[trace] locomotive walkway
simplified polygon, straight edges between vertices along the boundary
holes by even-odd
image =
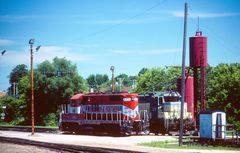
[[[82,135],[59,134],[49,133],[37,133],[33,136],[30,136],[31,133],[27,132],[11,131],[0,131],[0,140],[5,138],[10,139],[15,139],[36,143],[42,143],[42,146],[55,144],[59,146],[65,146],[66,150],[67,151],[69,145],[72,146],[82,147],[86,150],[82,152],[155,152],[167,153],[170,152],[176,153],[183,152],[193,152],[220,153],[224,151],[214,150],[187,150],[168,149],[156,148],[137,146],[136,147],[137,143],[155,141],[176,140],[176,138],[171,136],[146,136],[142,135],[138,136],[113,137],[109,136],[104,136]],[[69,152],[76,152],[73,147],[69,148]],[[233,153],[238,151],[225,151],[225,152],[229,153]]]

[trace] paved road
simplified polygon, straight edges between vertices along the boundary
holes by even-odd
[[[30,135],[32,134],[26,132],[6,131],[0,131],[0,136],[10,137],[17,138],[21,138],[31,140],[46,142],[54,143],[69,144],[87,146],[101,147],[112,148],[123,149],[139,151],[150,152],[157,152],[166,153],[170,152],[173,153],[186,152],[197,153],[195,152],[204,153],[220,153],[224,152],[231,153],[237,153],[237,151],[221,151],[215,150],[217,151],[199,150],[185,150],[169,149],[155,148],[136,146],[139,143],[144,142],[159,141],[163,141],[167,140],[169,141],[173,140],[177,140],[177,137],[171,136],[148,136],[150,135],[142,136],[135,136],[119,137],[103,136],[81,135],[72,135],[60,134],[40,133],[36,133],[35,137]]]

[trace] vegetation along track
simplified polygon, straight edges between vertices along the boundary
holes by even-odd
[[[30,140],[15,138],[1,137],[0,135],[0,142],[11,143],[23,145],[30,145],[40,147],[42,147],[55,150],[62,152],[74,152],[79,153],[77,152],[92,153],[96,153],[94,152],[103,153],[127,153],[138,152],[136,151],[127,150],[117,149],[111,149],[107,148],[93,147],[86,146],[70,145],[63,144],[51,143],[42,142]]]
[[[31,130],[31,127],[21,126],[0,126],[0,130],[9,131],[16,131],[27,132],[31,132],[32,128]],[[51,128],[39,127],[35,127],[35,131],[37,132],[44,133],[58,133],[59,131],[59,129],[57,128]]]

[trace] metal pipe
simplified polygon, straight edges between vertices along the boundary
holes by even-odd
[[[199,60],[201,60],[200,64],[201,62],[200,69],[200,77],[201,75],[200,81],[201,83],[200,88],[201,92],[200,96],[201,106],[201,111],[205,111],[205,72],[204,63],[203,52],[201,52],[202,56],[201,54],[201,59]]]
[[[195,127],[196,129],[197,122],[196,124],[198,112],[198,70],[195,66],[193,69],[194,73],[193,75],[194,79],[194,112],[193,116],[195,123]]]

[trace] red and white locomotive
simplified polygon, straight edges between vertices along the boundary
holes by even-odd
[[[138,103],[138,94],[130,93],[115,93],[111,94],[93,93],[87,94],[77,94],[73,96],[70,100],[69,104],[65,107],[63,107],[60,116],[60,120],[59,125],[61,131],[72,131],[76,132],[82,129],[87,129],[91,128],[95,131],[106,131],[110,133],[126,133],[130,134],[133,132],[139,133],[140,132],[149,132],[149,123],[148,118],[146,112],[139,112]]]

